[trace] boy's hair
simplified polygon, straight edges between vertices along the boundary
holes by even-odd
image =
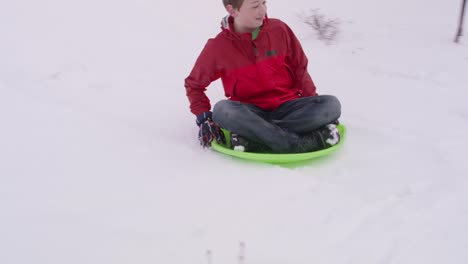
[[[223,0],[223,3],[225,7],[228,5],[232,5],[234,9],[239,9],[243,3],[244,0]]]

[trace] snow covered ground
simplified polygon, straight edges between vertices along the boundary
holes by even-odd
[[[347,141],[340,151],[329,157],[305,165],[285,167],[241,161],[201,148],[196,140],[197,128],[189,111],[183,83],[206,40],[218,33],[220,19],[225,13],[221,2],[204,0],[182,3],[177,1],[121,0],[42,1],[18,0],[1,3],[0,15],[0,264],[147,263],[238,264],[239,242],[245,243],[245,263],[254,264],[434,263],[462,264],[468,262],[468,186],[466,157],[468,122],[468,45],[466,35],[458,45],[453,43],[461,1],[411,0],[379,1],[363,0],[269,1],[269,16],[287,21],[301,41],[310,61],[309,70],[321,94],[334,94],[341,99],[343,107],[342,121],[348,128]],[[312,29],[298,19],[298,13],[317,8],[328,17],[341,19],[341,33],[334,45],[327,45],[317,40]],[[208,89],[213,101],[222,98],[221,84],[217,81]]]

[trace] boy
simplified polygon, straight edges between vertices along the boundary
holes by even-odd
[[[338,144],[340,138],[335,124],[341,114],[341,105],[336,97],[328,95],[317,95],[315,86],[307,70],[308,61],[298,40],[290,28],[283,21],[268,18],[266,12],[266,2],[262,0],[222,0],[229,15],[222,20],[222,31],[213,39],[209,39],[197,60],[191,73],[185,80],[186,93],[189,99],[191,112],[196,115],[196,122],[199,127],[199,139],[202,146],[207,147],[211,145],[212,139],[224,144],[225,139],[220,127],[231,131],[231,142],[235,150],[257,152],[286,153],[297,153],[318,150]],[[221,77],[227,100],[220,100],[214,107],[211,113],[211,103],[205,93],[207,85]]]

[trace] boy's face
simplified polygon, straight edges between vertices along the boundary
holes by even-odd
[[[240,33],[245,32],[253,32],[257,28],[262,25],[264,19],[266,15],[267,8],[266,7],[266,1],[262,0],[245,0],[239,9],[235,9],[228,5],[227,9],[230,15],[234,17],[235,26],[237,26],[236,30],[240,31]]]

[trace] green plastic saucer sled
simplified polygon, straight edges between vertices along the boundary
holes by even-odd
[[[243,159],[261,162],[277,164],[292,163],[300,162],[314,159],[328,155],[334,152],[340,148],[343,144],[345,139],[346,133],[346,129],[344,125],[341,124],[337,126],[340,133],[341,140],[338,144],[326,149],[311,152],[301,153],[282,154],[266,153],[260,153],[246,152],[236,151],[229,148],[230,142],[229,131],[223,129],[223,133],[225,134],[227,140],[227,144],[219,144],[213,141],[211,145],[212,149],[221,153]]]

